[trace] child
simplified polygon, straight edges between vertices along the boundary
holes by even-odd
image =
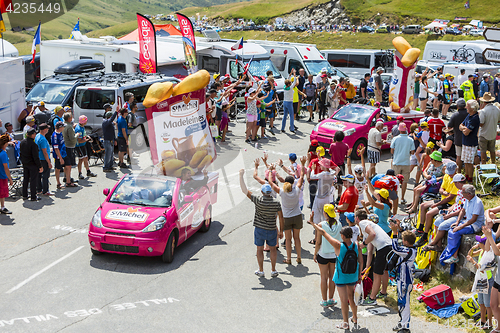
[[[343,131],[339,130],[335,132],[334,137],[331,144],[329,148],[329,152],[331,156],[332,161],[340,168],[340,172],[337,176],[337,186],[338,194],[336,203],[338,206],[342,193],[342,188],[343,180],[339,177],[346,175],[345,164],[344,162],[346,157],[350,160],[350,155],[348,154],[349,148],[347,144],[343,142],[345,135]]]
[[[226,102],[228,101],[223,101],[222,104],[222,116],[220,124],[220,130],[222,134],[221,142],[225,142],[226,134],[228,129],[229,117],[227,111],[231,108],[234,103],[234,98],[232,102],[231,100],[231,103]]]
[[[264,100],[260,101],[260,105],[258,111],[258,116],[257,127],[259,127],[260,125],[261,131],[261,138],[265,139],[269,139],[268,138],[265,134],[266,124],[266,109],[267,107],[271,107],[276,101],[274,98],[272,101],[268,103],[264,102]],[[258,97],[262,97],[267,98],[268,94],[264,96],[261,92],[262,96]],[[270,132],[274,135],[272,131]]]
[[[361,201],[364,200],[364,189],[368,181],[365,172],[365,165],[364,156],[365,146],[364,148],[359,149],[358,153],[361,158],[361,165],[355,165],[354,169],[352,169],[352,165],[350,156],[352,152],[352,148],[348,150],[347,157],[348,155],[347,161],[347,165],[348,173],[355,175],[355,180],[354,184],[358,192],[358,201],[357,206],[360,207],[362,206]]]
[[[55,160],[55,176],[57,183],[57,189],[61,189],[65,187],[60,183],[60,172],[62,171],[66,174],[65,168],[65,164],[64,160],[67,155],[63,137],[62,132],[65,126],[63,122],[60,121],[55,124],[55,130],[52,135],[51,141],[53,148],[53,156]],[[68,167],[71,168],[71,166]]]
[[[399,229],[399,224],[394,223],[391,221],[390,226],[392,233],[392,251],[399,256],[397,264],[397,272],[396,276],[398,300],[398,310],[400,318],[400,321],[397,326],[393,328],[393,331],[397,331],[399,333],[409,333],[411,311],[410,306],[410,294],[413,289],[414,271],[414,263],[417,253],[417,251],[413,248],[416,238],[415,234],[408,230],[402,233],[402,246],[398,244],[398,240],[397,237]]]
[[[491,289],[494,283],[493,274],[491,270],[486,270],[488,281],[488,293],[478,293],[478,302],[480,306],[480,312],[481,316],[480,321],[480,328],[485,330],[490,328],[493,324],[492,317],[492,313],[490,305],[490,301]],[[484,253],[484,247],[486,239],[484,237],[470,249],[467,256],[467,260],[470,262],[480,271],[481,267],[479,263]],[[477,256],[479,257],[477,262],[472,258]],[[479,236],[476,236],[476,240]]]
[[[12,212],[8,210],[5,206],[5,198],[9,197],[9,185],[12,186],[13,182],[9,169],[9,161],[8,156],[6,152],[6,148],[10,140],[10,135],[7,133],[0,136],[0,163],[2,164],[0,167],[0,206],[1,204],[0,213],[3,214],[11,214]]]

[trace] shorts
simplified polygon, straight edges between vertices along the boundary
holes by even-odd
[[[388,190],[389,194],[389,199],[392,200],[397,200],[398,198],[397,192],[393,190],[390,189]]]
[[[438,101],[443,102],[445,99],[443,93],[439,94],[438,93],[437,99]]]
[[[291,230],[293,229],[298,230],[303,228],[303,223],[302,214],[291,217],[285,218],[284,219],[284,230]]]
[[[428,99],[427,97],[423,98],[419,97],[420,102],[421,101],[424,101]]]
[[[345,164],[341,164],[343,165],[338,165],[338,166],[340,169],[339,173],[337,175],[337,183],[338,185],[342,185],[343,184],[343,180],[340,177],[345,175],[346,174],[345,171]]]
[[[63,171],[64,169],[64,165],[61,165],[60,160],[57,158],[55,158],[55,168],[56,170],[60,170]],[[63,159],[64,161],[64,158]]]
[[[347,218],[346,217],[344,212],[340,212],[339,215],[339,222],[341,223],[342,227],[347,226],[348,226]]]
[[[266,118],[274,119],[275,117],[275,109],[271,107],[272,108],[266,108]]]
[[[410,165],[393,165],[393,168],[396,174],[396,175],[401,174],[404,176],[404,182],[406,182],[409,180],[410,176]]]
[[[314,97],[307,96],[306,99],[306,106],[313,106],[314,104]]]
[[[462,153],[462,146],[455,146],[455,149],[457,158],[460,157],[461,157]]]
[[[446,220],[443,219],[438,217],[439,218],[436,218],[434,222],[435,226],[437,226],[439,231],[446,231],[450,230],[452,224],[453,224],[457,221],[457,217],[452,217]]]
[[[493,285],[493,288],[497,289],[500,293],[500,285],[495,281]]]
[[[293,108],[294,114],[297,114],[298,112],[298,106],[299,102],[293,102]]]
[[[372,164],[376,164],[380,162],[380,151],[369,150],[367,151],[368,157],[368,163]]]
[[[496,141],[495,139],[491,140],[487,140],[483,137],[479,137],[479,148],[481,152],[482,153],[486,153],[486,151],[495,151],[495,145]]]
[[[8,198],[9,196],[9,186],[8,179],[6,178],[4,179],[0,179],[0,198]]]
[[[418,95],[418,93],[414,93],[413,96],[414,100],[417,100],[418,98],[419,93]]]
[[[461,158],[464,163],[468,164],[472,164],[474,163],[474,159],[477,153],[477,146],[469,146],[463,145],[462,147],[462,151]]]
[[[257,121],[258,119],[258,115],[254,115],[250,114],[247,113],[247,122],[251,123]]]
[[[318,263],[318,264],[325,265],[329,263],[331,263],[335,264],[337,260],[337,258],[330,258],[328,259],[324,258],[319,254],[318,253],[316,258]]]
[[[443,203],[445,204],[438,205],[437,208],[440,210],[446,210],[451,207],[451,205],[447,203]],[[437,203],[441,201],[440,199],[436,199],[435,198],[434,203]]]
[[[222,109],[217,107],[216,108],[216,120],[219,121],[222,119]]]
[[[121,152],[127,152],[127,145],[126,141],[124,137],[117,137],[117,141],[118,151]]]
[[[255,227],[254,232],[254,244],[257,246],[264,246],[265,242],[267,245],[271,247],[276,246],[277,242],[277,229],[271,230],[264,229],[257,227]]]
[[[81,159],[86,158],[87,156],[87,149],[86,145],[83,146],[75,147],[75,151],[78,158]]]
[[[64,159],[65,166],[72,166],[76,165],[75,160],[75,154],[74,149],[76,148],[70,148],[66,147],[66,152],[67,154],[65,158]]]
[[[446,96],[443,92],[442,99],[443,104],[449,105],[450,104],[450,100],[447,98],[446,97]]]
[[[410,161],[410,166],[416,166],[418,165],[418,161],[416,156],[414,153],[412,156],[411,154]]]
[[[382,275],[385,273],[383,272],[387,270],[387,258],[386,258],[388,254],[392,249],[392,245],[387,245],[381,249],[376,251],[376,255],[374,264],[373,265],[373,270],[374,274]]]
[[[258,124],[260,127],[264,127],[265,129],[266,125],[266,121],[265,118],[261,118],[258,122]]]
[[[488,293],[484,294],[480,293],[478,293],[478,304],[483,305],[486,307],[490,307],[490,303],[491,289],[493,286],[494,282],[493,278],[492,278],[488,280]]]

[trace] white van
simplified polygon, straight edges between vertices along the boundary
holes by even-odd
[[[373,74],[378,67],[382,67],[386,73],[393,73],[394,69],[394,55],[392,50],[347,49],[343,50],[321,50],[321,52],[331,66],[339,69],[351,77],[363,79],[365,73]]]
[[[452,61],[464,63],[498,65],[498,63],[487,62],[483,57],[482,54],[485,49],[490,47],[491,44],[485,41],[484,42],[478,41],[477,42],[461,41],[454,42],[450,41],[427,41],[423,54],[422,59],[427,61],[441,63]]]
[[[0,80],[0,118],[3,122],[3,124],[9,122],[13,124],[15,130],[19,129],[18,118],[19,114],[25,107],[25,68],[23,59],[19,57],[0,57],[0,74],[3,79]]]

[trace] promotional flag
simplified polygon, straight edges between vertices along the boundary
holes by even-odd
[[[180,13],[176,13],[178,19],[179,27],[183,37],[183,42],[185,58],[186,65],[189,75],[198,71],[197,65],[196,52],[196,42],[194,33],[194,29],[192,23],[189,18],[184,15]]]
[[[141,72],[146,73],[157,73],[157,67],[156,34],[154,26],[152,22],[147,18],[141,14],[137,13],[138,26],[139,48],[139,68]]]
[[[201,172],[216,159],[216,152],[206,115],[205,88],[195,91],[171,97],[151,107],[146,109],[146,116],[148,121],[149,139],[152,160],[159,174],[180,177],[180,173],[184,167],[189,167],[193,175]]]
[[[72,32],[74,31],[78,31],[78,32],[80,31],[79,24],[79,17],[78,20],[73,29]],[[70,38],[70,39],[74,39],[73,33],[71,33]]]
[[[29,63],[33,63],[35,62],[36,50],[36,46],[41,44],[41,22],[39,22],[39,24],[35,34],[34,37],[32,45],[32,52],[33,58],[31,62]]]
[[[0,13],[4,13],[8,12],[13,11],[12,4],[12,0],[0,0]]]
[[[2,13],[0,11],[0,37],[2,37],[2,33],[6,31],[5,23],[4,22],[2,17]]]
[[[238,50],[243,48],[243,37],[241,37],[231,48],[232,51]]]
[[[470,1],[468,0],[465,4],[464,6],[466,9],[470,9]]]
[[[248,71],[251,64],[253,60],[253,55],[249,62],[245,65],[244,66],[244,70],[243,75],[247,74]]]

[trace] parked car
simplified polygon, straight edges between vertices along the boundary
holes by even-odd
[[[471,29],[469,32],[470,35],[476,37],[478,37],[483,36],[484,30],[482,29]]]
[[[387,26],[383,25],[379,26],[376,30],[377,33],[388,33],[389,31]]]
[[[336,131],[340,130],[344,132],[345,136],[344,142],[353,150],[351,156],[354,160],[360,158],[359,152],[361,148],[366,148],[368,140],[368,132],[374,126],[378,117],[384,120],[384,127],[382,133],[382,138],[386,139],[392,128],[397,123],[396,118],[400,115],[404,117],[407,128],[414,122],[418,123],[423,116],[423,112],[413,111],[409,113],[399,113],[385,112],[385,108],[381,111],[377,108],[372,106],[359,104],[349,104],[339,109],[335,114],[316,125],[310,136],[310,140],[318,140],[319,144],[328,149],[334,137]],[[388,144],[382,146],[382,150],[390,147]]]
[[[169,263],[173,261],[175,249],[198,231],[205,232],[210,229],[212,208],[217,201],[218,173],[210,173],[206,184],[199,187],[191,193],[187,193],[180,178],[139,174],[127,174],[118,181],[112,190],[104,189],[103,194],[107,197],[95,213],[90,222],[88,235],[91,251],[94,255],[99,255],[105,252],[141,256],[161,256],[162,260]]]
[[[420,25],[408,25],[404,27],[403,26],[402,32],[406,34],[418,34],[423,31]]]
[[[361,27],[358,31],[362,32],[369,33],[375,32],[375,29],[369,26],[365,26]]]
[[[297,26],[296,27],[296,31],[298,32],[302,32],[307,31],[307,28],[301,25]]]
[[[448,34],[457,35],[461,35],[462,33],[459,29],[455,28],[447,28],[446,30],[445,28],[445,33]]]

